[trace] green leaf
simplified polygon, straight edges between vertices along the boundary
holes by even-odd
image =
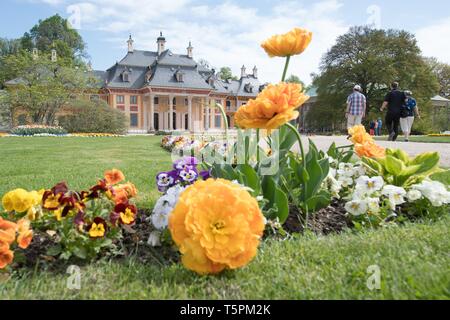
[[[75,256],[81,259],[86,259],[87,255],[87,251],[85,247],[79,246],[75,247],[74,247],[72,251]]]
[[[55,244],[57,245],[52,246],[49,248],[47,250],[46,254],[50,256],[56,256],[60,254],[62,250],[62,248],[60,244]]]
[[[276,206],[277,210],[276,215],[281,223],[285,222],[289,214],[289,208],[288,199],[286,195],[277,185],[274,180],[271,176],[264,176],[262,186],[264,198],[268,200],[267,209],[272,208]]]
[[[323,192],[312,197],[308,199],[307,199],[306,203],[307,209],[310,212],[314,212],[321,209],[326,207],[330,204],[331,200],[331,195],[327,191],[323,190]]]
[[[405,164],[400,160],[391,155],[386,155],[385,160],[385,167],[386,171],[395,176],[395,175],[399,175],[401,171],[405,169]]]
[[[244,184],[252,189],[253,189],[252,195],[254,196],[258,196],[260,194],[261,188],[260,182],[260,178],[255,171],[250,165],[246,164],[242,164],[237,166],[236,170],[238,170],[243,176]]]
[[[384,171],[382,164],[380,164],[379,159],[377,160],[370,158],[364,157],[361,159],[364,164],[371,169],[381,175],[383,175],[383,171]]]
[[[437,152],[427,152],[421,154],[417,156],[411,161],[411,165],[420,165],[420,169],[416,172],[419,173],[425,173],[434,169],[438,166],[440,158],[439,153]]]

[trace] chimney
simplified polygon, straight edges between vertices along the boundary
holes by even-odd
[[[244,64],[241,68],[241,78],[246,77],[246,69]]]
[[[52,62],[56,62],[57,60],[57,54],[56,49],[52,49],[51,52],[51,60]]]
[[[127,41],[128,49],[128,53],[133,53],[134,49],[133,47],[134,39],[133,41],[132,37],[130,33],[129,39]]]
[[[256,65],[255,65],[253,69],[253,76],[255,79],[258,78],[258,74],[257,73],[258,71]]]
[[[191,41],[189,41],[189,46],[187,48],[187,56],[192,59],[193,57],[193,48],[191,44]]]
[[[37,60],[38,58],[38,50],[35,46],[32,50],[32,54],[33,60]]]
[[[166,41],[164,36],[163,38],[162,32],[160,32],[160,36],[157,39],[157,47],[158,55],[160,55],[165,49],[165,45]]]

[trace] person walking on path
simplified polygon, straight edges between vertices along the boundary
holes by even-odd
[[[369,132],[371,136],[374,136],[375,135],[376,123],[377,123],[376,120],[371,120],[369,126],[370,131]]]
[[[383,112],[387,107],[387,111],[385,121],[386,126],[389,132],[388,141],[396,141],[399,133],[399,126],[401,114],[402,107],[406,100],[406,94],[398,89],[399,85],[398,82],[393,82],[391,85],[391,91],[386,94],[385,98],[380,110]]]
[[[405,142],[408,142],[411,132],[412,126],[414,122],[414,115],[416,115],[420,120],[420,116],[416,100],[412,97],[412,95],[411,91],[405,91],[406,99],[405,103],[403,107],[402,114],[400,120],[400,125],[405,138]]]
[[[377,136],[381,136],[382,130],[382,119],[380,118],[379,117],[377,121],[376,134]]]
[[[347,128],[351,128],[357,125],[360,125],[365,115],[366,107],[366,98],[361,92],[361,87],[358,85],[354,85],[353,93],[348,96],[347,101],[346,117],[347,119]]]

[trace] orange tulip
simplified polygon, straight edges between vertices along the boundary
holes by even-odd
[[[272,36],[261,44],[262,47],[270,57],[285,57],[300,54],[307,48],[310,43],[312,39],[312,32],[302,28],[295,28],[285,34]]]
[[[235,121],[238,126],[243,129],[258,128],[271,130],[279,127],[289,121],[298,117],[299,113],[295,110],[310,98],[302,93],[302,85],[293,83],[281,83],[276,85],[269,85],[254,99],[249,100],[247,104],[239,108],[235,115]]]

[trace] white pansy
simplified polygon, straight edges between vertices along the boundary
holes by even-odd
[[[372,214],[376,214],[379,213],[380,209],[379,202],[379,198],[367,198],[366,200],[367,202],[368,212]]]
[[[156,229],[161,230],[165,229],[168,225],[168,220],[169,214],[166,214],[160,211],[153,213],[150,217],[152,223]]]
[[[407,197],[408,201],[413,202],[422,198],[422,195],[420,191],[415,189],[413,189],[407,192]]]
[[[186,188],[179,185],[177,185],[168,189],[166,193],[158,199],[153,210],[153,212],[150,219],[155,228],[161,230],[167,228],[168,224],[168,218],[170,214],[173,210],[177,203],[180,195]]]
[[[148,241],[147,239],[147,244],[154,247],[159,246],[161,246],[160,235],[161,237],[161,232],[157,231],[152,231],[149,236]]]
[[[436,181],[424,180],[422,183],[412,186],[412,190],[417,190],[421,192],[423,196],[429,200],[433,206],[438,207],[450,203],[450,193],[447,189],[445,185],[440,182]]]
[[[345,210],[349,213],[355,216],[358,216],[363,214],[367,212],[368,207],[367,206],[367,202],[364,200],[354,200],[347,202],[345,205]]]
[[[326,177],[336,178],[337,170],[333,168],[329,168],[328,176]]]
[[[356,165],[358,166],[354,166],[353,171],[353,175],[358,177],[361,176],[365,175],[366,173],[366,172],[365,168],[361,165]]]
[[[339,183],[340,181],[341,186],[345,188],[350,186],[353,185],[353,181],[354,182],[352,178],[348,176],[342,175],[340,175],[338,179]]]
[[[354,175],[353,164],[349,163],[339,163],[337,174],[340,176],[351,177]]]
[[[393,211],[397,205],[402,205],[405,201],[404,197],[406,194],[406,192],[404,188],[396,186],[390,185],[385,185],[382,190],[382,194],[388,197],[390,206]]]
[[[371,194],[382,189],[384,182],[383,178],[379,176],[376,176],[371,178],[367,176],[360,176],[356,181],[356,188],[363,192],[367,194]]]

